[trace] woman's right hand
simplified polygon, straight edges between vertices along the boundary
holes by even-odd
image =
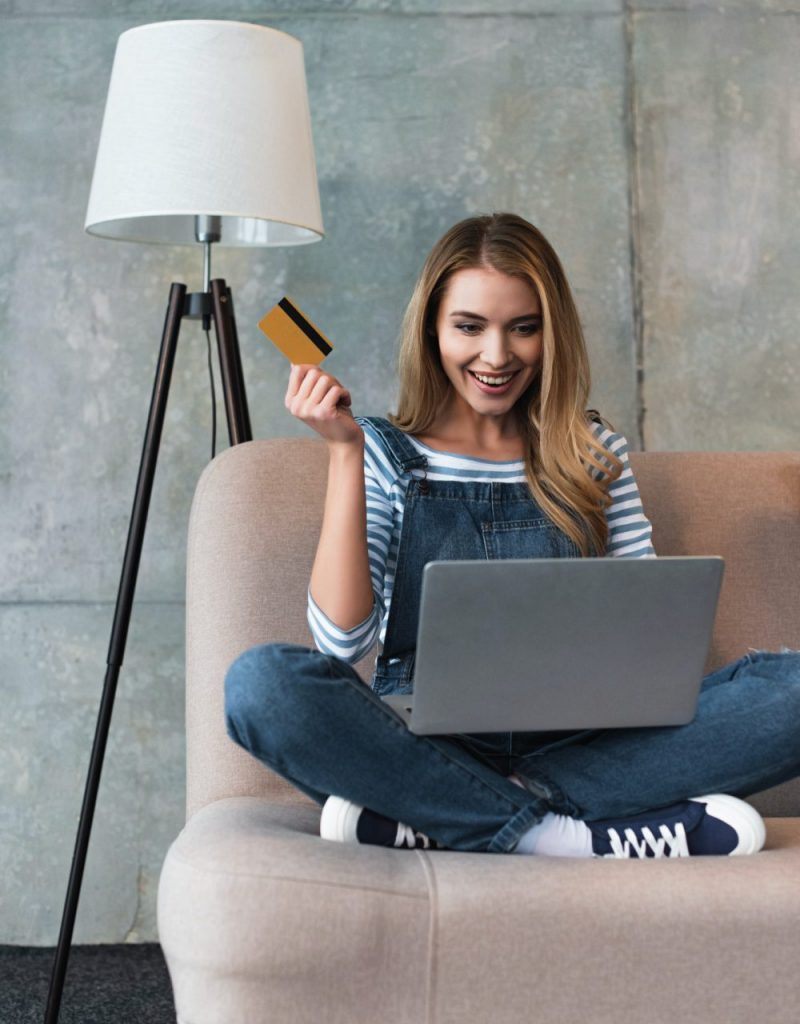
[[[363,444],[364,433],[355,421],[352,414],[350,392],[342,386],[336,378],[312,364],[292,364],[284,405],[291,413],[318,433],[330,444]]]

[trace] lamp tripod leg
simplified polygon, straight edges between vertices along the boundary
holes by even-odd
[[[217,339],[220,367],[230,440],[231,446],[252,439],[252,435],[239,347],[233,308],[232,294],[222,279],[216,279],[211,282],[212,309]]]
[[[232,346],[235,364],[235,369],[238,380],[239,397],[246,436],[247,440],[252,440],[252,434],[241,359],[232,293],[229,287],[227,293],[229,301],[230,319],[232,338]]]
[[[107,740],[118,678],[123,659],[157,458],[186,292],[186,285],[174,283],[171,288],[149,412],[116,604],[107,660],[107,669],[80,816],[57,948],[52,971],[44,1024],[57,1024],[64,982]]]

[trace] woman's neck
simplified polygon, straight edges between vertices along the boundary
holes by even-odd
[[[517,417],[512,411],[502,417],[482,415],[472,409],[462,410],[451,406],[442,412],[424,434],[416,435],[419,440],[433,449],[501,461],[507,461],[524,458],[524,440],[520,433]]]

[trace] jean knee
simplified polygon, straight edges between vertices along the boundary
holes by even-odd
[[[278,642],[259,645],[245,651],[237,657],[228,670],[225,679],[225,717],[228,734],[237,743],[254,753],[254,744],[263,747],[290,741],[292,734],[299,731],[301,742],[305,734],[303,725],[315,712],[319,683],[329,687],[331,680],[330,659],[317,650],[300,645]]]
[[[225,676],[224,687],[225,721],[229,735],[238,743],[246,746],[243,739],[248,730],[247,726],[255,721],[270,718],[277,704],[279,705],[286,692],[286,660],[295,645],[280,643],[269,643],[255,646],[244,651],[231,664]]]

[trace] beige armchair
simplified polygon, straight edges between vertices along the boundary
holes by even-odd
[[[324,443],[310,438],[249,442],[226,451],[207,468],[198,485],[189,530],[187,597],[187,825],[167,853],[159,888],[159,932],[173,983],[178,1020],[182,1024],[449,1024],[467,1021],[491,1024],[673,1024],[796,1024],[800,1012],[800,782],[794,781],[752,799],[768,820],[767,848],[753,857],[631,862],[392,850],[332,843],[318,838],[319,808],[235,746],[225,734],[222,683],[227,667],[243,649],[276,639],[312,645],[305,617],[306,591],[321,520],[328,459]],[[708,670],[755,648],[800,647],[800,453],[635,453],[631,458],[659,554],[721,554],[727,568]],[[365,660],[358,668],[367,679],[372,668]]]

